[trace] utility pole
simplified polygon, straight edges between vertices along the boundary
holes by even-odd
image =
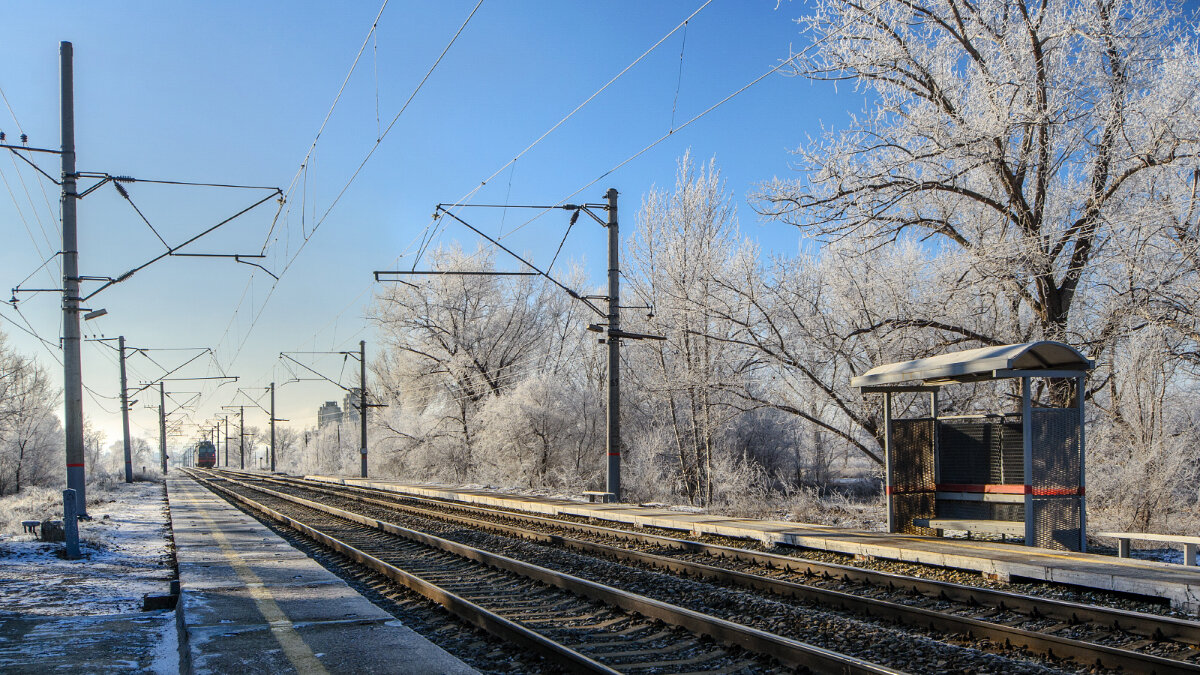
[[[276,421],[275,412],[275,382],[270,383],[270,470],[273,474],[276,470],[276,444],[275,425]]]
[[[228,454],[229,452],[229,445],[228,422],[228,416],[224,417],[225,431],[224,435],[225,441],[225,454],[223,466],[228,468],[229,462]]]
[[[239,446],[240,452],[239,467],[242,471],[245,468],[244,463],[244,440],[245,436],[244,431],[244,406],[239,406]]]
[[[77,185],[73,104],[73,44],[65,41],[60,43],[61,166],[62,176],[61,206],[62,222],[63,290],[64,418],[67,488],[75,491],[78,517],[87,517],[86,507],[85,462],[83,435],[82,385],[79,312],[80,301],[77,232]]]
[[[164,478],[167,474],[166,429],[165,396],[165,389],[164,384],[161,380],[159,383],[160,395],[160,456],[161,468]]]
[[[367,463],[368,447],[368,428],[367,411],[372,407],[385,407],[386,404],[371,404],[367,403],[365,345],[365,340],[360,340],[360,349],[357,354],[349,351],[327,352],[292,352],[296,353],[319,354],[336,354],[352,358],[357,358],[360,362],[360,384],[359,401],[357,407],[360,414],[360,476],[365,479],[368,475]],[[347,393],[345,400],[346,406],[345,413],[349,413],[350,407],[355,405],[353,401],[353,389],[342,385],[339,381],[329,378],[311,367],[297,360],[285,352],[280,352],[280,358],[286,359],[324,380],[337,386]],[[337,427],[339,448],[341,441],[341,420]]]
[[[446,216],[458,222],[525,265],[530,271],[497,272],[436,270],[374,271],[376,281],[386,280],[383,275],[436,275],[542,276],[606,320],[606,324],[591,324],[586,328],[590,331],[607,334],[600,342],[608,347],[607,385],[608,389],[606,454],[607,458],[606,489],[612,501],[619,502],[621,498],[620,369],[620,340],[665,340],[666,336],[623,331],[620,327],[620,285],[618,203],[618,191],[611,188],[605,193],[606,202],[602,204],[560,204],[549,207],[541,205],[506,205],[437,204],[435,217]],[[574,224],[581,213],[586,214],[608,230],[608,294],[604,296],[581,295],[567,287],[481,230],[454,213],[447,207],[462,207],[475,206],[482,208],[526,208],[542,210],[556,208],[574,211],[569,224]],[[607,301],[607,312],[590,301],[602,298]],[[596,213],[600,208],[608,212],[607,220],[601,219]]]
[[[611,187],[606,193],[608,205],[608,317],[608,366],[607,370],[608,388],[607,427],[607,478],[606,491],[612,494],[611,500],[621,502],[621,483],[620,478],[621,464],[619,344],[619,292],[620,288],[619,251],[619,230],[617,208],[618,192]]]
[[[125,483],[133,483],[133,477],[129,423],[129,409],[127,379],[125,359],[125,339],[123,335],[118,337],[119,347],[120,373],[120,388],[122,412],[124,460],[125,464]]]
[[[368,444],[367,437],[367,415],[366,384],[365,339],[360,342],[360,406],[361,438],[361,477],[366,478],[368,474],[367,463]]]

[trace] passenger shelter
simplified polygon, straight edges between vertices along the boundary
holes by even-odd
[[[1073,378],[1077,392],[1083,392],[1086,374],[1095,364],[1067,343],[1042,341],[982,348],[878,366],[850,380],[863,393],[884,394],[885,450],[885,487],[889,532],[941,536],[944,529],[1023,536],[1026,545],[1073,551],[1086,551],[1084,402],[1081,394],[1073,408],[1034,407],[1032,381],[1036,378]],[[1020,378],[1021,403],[1018,411],[940,417],[937,397],[942,387],[961,383],[1006,380]],[[896,393],[929,393],[930,417],[893,419],[893,398]]]

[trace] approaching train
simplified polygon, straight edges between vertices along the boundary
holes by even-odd
[[[195,447],[196,457],[196,466],[203,468],[211,468],[215,466],[216,460],[216,449],[212,442],[207,440],[204,440],[197,443]]]

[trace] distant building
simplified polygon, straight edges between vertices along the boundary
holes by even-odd
[[[358,424],[360,419],[359,415],[360,397],[360,389],[356,387],[350,389],[343,401],[343,406],[342,421],[349,425]]]
[[[343,411],[339,407],[336,401],[326,401],[318,410],[318,428],[323,428],[328,424],[336,424],[341,422],[343,418]]]

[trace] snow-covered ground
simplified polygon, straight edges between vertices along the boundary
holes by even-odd
[[[0,534],[0,672],[40,672],[66,667],[87,672],[177,672],[179,664],[173,611],[142,612],[144,594],[167,595],[173,572],[168,516],[163,483],[118,484],[101,495],[106,501],[88,506],[93,520],[79,523],[82,559],[70,561],[61,558],[63,544],[38,542],[32,535],[8,532]],[[66,636],[75,644],[63,643]]]

